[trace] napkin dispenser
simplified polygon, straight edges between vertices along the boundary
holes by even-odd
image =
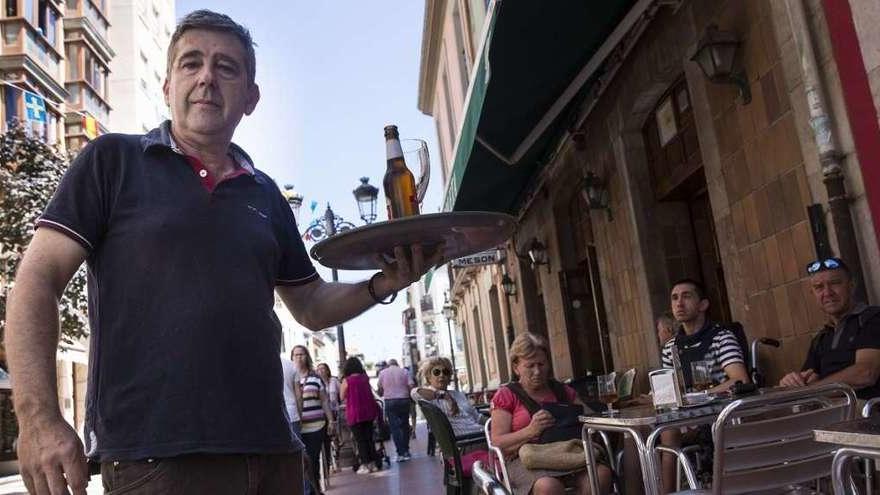
[[[678,382],[678,376],[674,369],[659,369],[649,373],[649,379],[652,392],[653,402],[656,409],[677,409],[683,405],[683,399],[682,388]]]

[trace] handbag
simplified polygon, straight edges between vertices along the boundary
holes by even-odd
[[[538,442],[543,444],[571,440],[580,440],[582,428],[578,418],[583,412],[583,406],[568,402],[565,393],[564,385],[551,379],[550,387],[557,399],[556,403],[545,403],[539,404],[527,394],[519,383],[511,382],[507,386],[519,399],[532,416],[542,409],[546,410],[555,418],[555,424],[541,433]]]
[[[568,471],[581,469],[586,467],[586,461],[583,446],[580,440],[570,440],[539,444],[526,444],[519,448],[518,454],[523,466],[531,470],[542,469],[561,471]]]

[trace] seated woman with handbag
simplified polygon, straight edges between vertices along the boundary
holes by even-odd
[[[549,366],[549,349],[545,339],[530,333],[522,333],[515,338],[508,353],[515,380],[500,388],[492,400],[491,419],[491,441],[504,452],[511,486],[515,494],[562,494],[567,486],[576,487],[578,493],[590,494],[590,487],[583,450],[579,448],[581,427],[576,417],[584,412],[584,406],[573,389],[551,378]],[[597,464],[598,485],[602,493],[607,493],[611,485],[611,471],[605,464]]]

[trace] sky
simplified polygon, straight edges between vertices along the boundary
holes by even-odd
[[[415,0],[396,1],[376,0],[368,2],[351,0],[330,2],[294,0],[254,0],[248,1],[212,0],[209,8],[226,14],[249,29],[256,44],[256,78],[262,97],[254,113],[242,120],[233,139],[251,155],[257,167],[270,175],[280,185],[291,183],[305,197],[299,221],[306,226],[313,217],[308,207],[313,200],[319,203],[314,215],[322,215],[328,201],[338,216],[362,226],[352,192],[363,175],[380,189],[377,206],[378,222],[386,218],[381,184],[385,169],[384,125],[397,124],[402,138],[420,138],[429,142],[433,180],[422,207],[422,212],[437,212],[441,202],[439,158],[434,120],[417,109],[418,82],[424,2]],[[358,347],[368,361],[400,356],[403,331],[401,312],[406,308],[403,290],[392,305],[378,306],[344,325],[347,347]],[[177,0],[176,17],[206,6],[205,1]],[[339,272],[341,281],[366,280],[373,272]],[[330,270],[316,264],[325,281],[331,279]],[[417,167],[409,166],[418,175]]]

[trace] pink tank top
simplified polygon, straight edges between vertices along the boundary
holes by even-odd
[[[367,375],[359,373],[346,377],[347,387],[345,400],[346,416],[346,420],[349,425],[353,425],[361,422],[375,420],[378,414],[378,406],[372,392]]]

